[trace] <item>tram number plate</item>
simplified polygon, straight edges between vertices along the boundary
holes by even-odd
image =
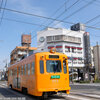
[[[52,74],[51,79],[60,79],[60,75],[53,75]]]

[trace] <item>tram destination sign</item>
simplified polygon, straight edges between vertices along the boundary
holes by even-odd
[[[59,56],[57,55],[49,55],[49,58],[59,58]]]

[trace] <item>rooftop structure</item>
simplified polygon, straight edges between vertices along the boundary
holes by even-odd
[[[22,47],[17,46],[11,53],[10,57],[11,59],[10,64],[12,64],[16,62],[21,60],[23,56],[27,55],[31,52],[32,52],[38,48],[32,47],[26,47],[20,46]]]
[[[29,35],[23,34],[21,38],[21,42],[22,46],[30,46],[31,44],[31,35]]]

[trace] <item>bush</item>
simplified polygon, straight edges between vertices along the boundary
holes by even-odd
[[[80,83],[90,83],[90,81],[80,81]]]
[[[94,80],[94,83],[100,83],[100,80]]]

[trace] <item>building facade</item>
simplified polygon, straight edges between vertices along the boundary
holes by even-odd
[[[19,46],[21,47],[18,46],[11,52],[10,57],[10,64],[13,64],[21,60],[22,58],[23,60],[23,57],[27,56],[30,52],[34,52],[32,51],[38,49],[34,47],[27,47]]]
[[[86,32],[82,31],[76,31],[70,30],[59,28],[48,28],[44,30],[37,33],[37,37],[38,49],[40,51],[50,51],[51,48],[55,47],[57,52],[59,52],[63,53],[67,55],[69,60],[68,59],[68,63],[70,70],[69,70],[71,73],[73,67],[73,71],[75,74],[75,71],[77,75],[79,71],[80,72],[81,72],[85,65],[84,64],[84,54],[85,56],[84,51],[84,33]]]
[[[19,61],[24,58],[24,57],[29,55],[33,53],[34,50],[37,50],[37,48],[33,47],[31,47],[31,35],[23,34],[21,38],[21,46],[15,46],[17,47],[13,50],[12,51],[10,55],[10,64],[13,64]]]

